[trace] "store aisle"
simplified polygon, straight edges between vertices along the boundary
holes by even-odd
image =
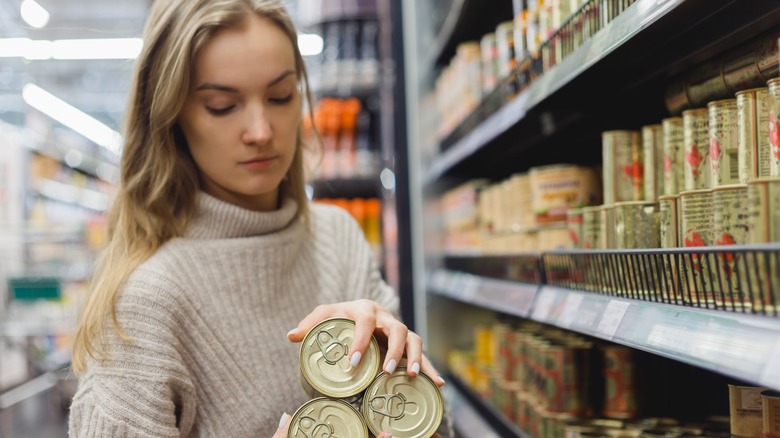
[[[7,438],[58,438],[67,437],[67,420],[68,414],[63,402],[63,398],[55,387],[5,409],[0,409],[0,437]]]

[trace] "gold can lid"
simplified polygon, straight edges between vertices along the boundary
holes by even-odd
[[[348,353],[355,334],[355,322],[346,318],[332,318],[322,321],[309,331],[302,342],[300,350],[299,363],[302,375],[315,391],[327,396],[340,398],[352,396],[361,392],[368,387],[380,369],[380,351],[376,340],[372,337],[369,346],[357,367],[351,367],[349,360]]]
[[[716,107],[731,106],[736,107],[736,98],[731,98],[727,99],[723,99],[715,101],[712,101],[707,104],[708,108]]]
[[[337,436],[341,438],[369,438],[367,427],[360,414],[352,405],[341,400],[321,397],[310,400],[297,409],[290,420],[287,434],[287,438],[295,438],[329,436]]]
[[[780,84],[780,78],[774,78],[767,81],[767,85],[769,86],[777,84]]]
[[[660,201],[675,200],[679,199],[679,194],[674,194],[676,195],[667,195],[659,196],[658,199]]]
[[[438,388],[428,376],[422,373],[415,377],[408,376],[405,367],[398,367],[394,373],[390,374],[383,373],[376,377],[364,394],[362,410],[365,421],[370,431],[376,435],[384,431],[391,431],[394,438],[428,437],[433,435],[438,428],[443,416],[443,402],[441,394]]]
[[[708,109],[706,108],[694,108],[696,109],[692,109],[686,110],[682,112],[683,118],[685,118],[685,116],[700,116],[708,113]]]
[[[671,117],[662,119],[662,126],[663,124],[672,125],[679,125],[681,126],[683,121],[682,117],[676,116],[678,117]]]
[[[760,88],[755,88],[743,90],[736,92],[735,95],[736,97],[751,95],[758,93],[768,92],[768,87],[758,87]]]

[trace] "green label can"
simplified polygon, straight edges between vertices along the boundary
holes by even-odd
[[[659,196],[663,195],[664,173],[664,155],[663,128],[661,124],[642,127],[643,162],[644,168],[643,172],[644,186],[644,200],[655,202]]]
[[[708,103],[708,121],[710,168],[710,183],[712,188],[724,185],[739,183],[738,136],[737,111],[737,99],[727,99]]]
[[[677,195],[684,190],[684,171],[685,155],[683,121],[682,117],[670,117],[662,120],[663,140],[663,173],[664,177],[663,190],[663,195]]]
[[[641,158],[640,133],[636,131],[617,130],[619,131],[607,131],[602,133],[603,164],[604,203],[609,204],[635,200],[635,192],[640,195],[643,191],[642,174],[643,170]]]
[[[684,155],[684,179],[685,183],[684,190],[688,191],[695,190],[702,190],[710,188],[710,156],[708,148],[709,144],[708,121],[708,109],[693,109],[682,112],[683,117]]]
[[[770,176],[771,145],[769,139],[769,132],[770,98],[768,88],[758,88],[743,91],[736,93],[737,105],[739,180],[744,184],[755,179]]]
[[[290,420],[287,434],[288,438],[332,437],[359,438],[369,438],[368,429],[359,412],[350,404],[342,400],[320,397],[307,402],[297,409]]]

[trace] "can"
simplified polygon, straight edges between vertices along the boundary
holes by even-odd
[[[737,104],[736,99],[727,99],[708,103],[708,120],[710,167],[710,184],[712,188],[720,186],[739,183],[738,136],[737,111]]]
[[[585,416],[589,408],[587,386],[586,382],[590,348],[589,344],[573,345],[567,345],[563,343],[552,343],[541,348],[543,368],[543,376],[542,383],[544,387],[543,406],[547,412],[561,414],[570,414],[576,416]]]
[[[644,200],[655,202],[659,196],[663,195],[664,171],[664,154],[663,127],[661,124],[642,126],[643,164],[644,168],[643,172],[644,182]]]
[[[700,66],[688,75],[685,84],[685,91],[688,98],[694,107],[702,107],[706,106],[708,102],[726,97],[734,94],[728,88],[724,78],[720,73],[721,61],[716,59]]]
[[[601,206],[594,206],[592,207],[584,207],[581,209],[583,220],[583,249],[605,249],[601,247],[601,215],[600,210]]]
[[[748,182],[749,226],[749,243],[767,243],[780,241],[780,177]],[[758,311],[765,310],[780,309],[780,261],[776,252],[756,252],[748,262],[749,268],[754,270],[749,274],[751,285],[750,290],[756,300],[753,302]]]
[[[570,244],[573,249],[582,249],[584,246],[584,233],[583,235],[584,225],[583,214],[582,209],[576,208],[572,208],[567,211],[567,222]]]
[[[683,111],[683,131],[685,152],[684,179],[685,181],[684,190],[688,191],[693,190],[701,190],[710,188],[710,155],[708,149],[709,140],[708,127],[708,109],[694,109]]]
[[[756,44],[742,44],[735,49],[722,66],[722,75],[731,94],[744,90],[763,86],[767,80],[762,78],[756,55]]]
[[[769,165],[769,174],[773,177],[780,177],[780,78],[770,80],[767,84],[770,97],[769,102],[770,106],[769,117],[769,131],[768,133],[771,146]]]
[[[660,248],[660,217],[659,204],[654,202],[633,201],[616,203],[614,209],[615,248],[622,249]]]
[[[660,244],[662,248],[676,248],[680,246],[680,234],[679,195],[672,195],[659,197],[660,222],[659,226]],[[664,275],[661,280],[661,292],[664,299],[677,301],[681,296],[680,280],[677,267],[678,262],[673,255],[669,254],[663,255]]]
[[[333,436],[353,438],[368,438],[369,434],[366,424],[358,411],[350,404],[342,400],[320,397],[308,401],[298,408],[290,420],[287,434],[287,438],[295,438],[327,436]]]
[[[729,385],[729,399],[731,430],[731,434],[736,437],[749,438],[761,438],[763,426],[762,419],[762,399],[761,394],[767,388],[745,386]]]
[[[498,54],[496,34],[492,32],[483,36],[480,41],[480,47],[482,70],[481,68],[482,88],[483,95],[486,95],[495,89],[498,83]]]
[[[736,93],[737,107],[739,177],[741,183],[745,183],[754,179],[768,177],[770,176],[771,145],[769,141],[769,134],[770,98],[768,88],[756,88]]]
[[[594,205],[600,203],[600,188],[598,174],[594,168],[565,164],[536,167],[529,170],[532,201],[531,201],[537,224],[543,224],[567,221],[566,213],[569,209],[589,205]]]
[[[680,195],[681,235],[681,242],[683,247],[702,247],[712,245],[713,239],[712,190],[683,191]],[[712,291],[707,258],[699,254],[693,254],[689,257],[684,257],[683,267],[686,273],[688,291],[698,294],[696,296],[708,301],[712,301]],[[687,298],[691,297],[690,293]]]
[[[523,0],[513,0],[514,39],[515,43],[515,55],[518,63],[522,61],[525,58],[527,50],[526,43],[527,17],[527,10],[523,8]]]
[[[347,355],[355,334],[355,322],[346,318],[331,318],[321,322],[313,327],[304,338],[301,344],[299,358],[299,366],[303,378],[302,383],[311,397],[320,394],[330,397],[343,398],[355,396],[367,388],[380,370],[380,351],[377,341],[372,337],[368,347],[358,366],[353,368],[349,362]]]
[[[642,168],[640,138],[639,132],[635,131],[618,130],[602,132],[603,167],[604,203],[609,204],[635,200],[635,191],[638,195],[643,188],[642,179],[639,173]]]
[[[600,224],[601,230],[599,234],[600,240],[599,247],[602,249],[614,249],[616,245],[615,222],[614,205],[603,205],[598,209],[601,216]]]
[[[762,402],[763,432],[763,438],[780,438],[780,391],[767,390],[761,393]]]
[[[571,249],[569,232],[567,224],[563,223],[540,226],[537,231],[538,247],[538,251],[541,252],[563,249]]]
[[[682,117],[670,117],[662,120],[663,140],[663,173],[664,177],[663,188],[663,194],[667,196],[672,195],[677,195],[684,190],[684,171],[685,155],[683,121]]]
[[[713,212],[714,245],[722,246],[727,245],[743,245],[748,243],[749,237],[749,218],[746,185],[730,185],[714,189],[712,194]],[[745,272],[740,270],[742,254],[736,253],[720,252],[718,256],[718,281],[712,281],[721,293],[716,293],[716,303],[723,302],[743,305],[751,303],[748,298],[749,286]]]
[[[605,391],[605,397],[603,413],[605,417],[624,419],[636,416],[638,412],[634,352],[631,348],[615,345],[601,346],[604,361]]]
[[[433,435],[440,425],[443,415],[443,401],[441,393],[432,380],[425,373],[420,373],[415,377],[407,376],[406,367],[399,367],[391,374],[382,373],[375,378],[364,394],[362,406],[362,413],[369,430],[376,436],[384,431],[390,431],[394,437],[402,438],[407,437],[428,437]]]
[[[513,21],[506,21],[499,24],[495,30],[498,54],[498,79],[500,81],[507,77],[517,65],[517,61],[515,51],[514,27],[515,25]]]

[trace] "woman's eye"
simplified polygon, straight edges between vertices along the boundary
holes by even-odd
[[[289,95],[282,97],[273,97],[269,98],[269,101],[276,104],[282,104],[290,102],[292,99],[293,95],[291,92]]]
[[[234,105],[229,105],[231,106],[216,108],[210,107],[206,107],[207,110],[210,114],[218,116],[220,115],[224,115],[231,111],[234,107]]]

